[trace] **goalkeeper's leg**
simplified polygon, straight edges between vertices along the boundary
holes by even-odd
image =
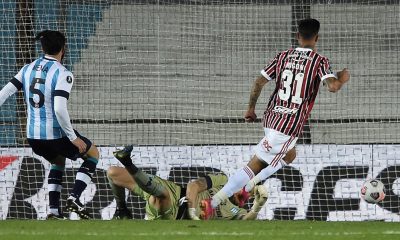
[[[127,208],[126,201],[125,188],[131,191],[135,188],[135,184],[133,179],[131,175],[127,171],[125,168],[117,167],[112,166],[107,171],[107,177],[115,199],[117,207],[114,215],[112,219],[132,219],[133,217],[132,212]]]
[[[126,146],[124,149],[114,152],[114,156],[124,165],[126,169],[133,178],[138,186],[144,191],[151,195],[161,199],[165,198],[169,198],[169,194],[166,188],[160,183],[156,181],[153,181],[154,176],[145,173],[139,169],[134,165],[130,156],[133,148],[132,146]]]
[[[107,177],[116,201],[117,207],[113,219],[129,219],[133,218],[131,211],[127,207],[125,193],[125,189],[129,190],[134,194],[142,198],[148,204],[151,209],[148,213],[146,207],[146,214],[151,214],[152,215],[157,212],[153,217],[155,218],[162,214],[164,218],[166,213],[174,215],[172,213],[167,211],[170,210],[173,203],[169,193],[164,195],[169,197],[156,197],[153,195],[146,192],[137,184],[135,179],[131,175],[126,168],[111,166],[107,171]],[[149,176],[154,178],[153,184],[157,185],[157,186],[161,185],[162,188],[169,189],[167,181],[161,180],[160,178],[149,175]],[[152,216],[148,215],[151,220]]]

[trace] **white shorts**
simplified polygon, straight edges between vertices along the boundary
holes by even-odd
[[[264,128],[265,135],[263,139],[259,142],[255,149],[255,154],[259,159],[264,161],[270,165],[275,166],[279,163],[289,150],[296,146],[295,145],[297,141],[298,137],[290,136],[284,134],[280,132],[273,129],[268,128]],[[286,164],[283,161],[282,164]]]

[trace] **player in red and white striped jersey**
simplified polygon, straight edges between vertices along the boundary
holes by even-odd
[[[263,119],[263,123],[265,135],[256,147],[255,154],[247,166],[235,173],[228,182],[211,200],[203,202],[204,210],[206,215],[211,215],[214,208],[227,198],[245,186],[247,192],[251,190],[255,185],[269,177],[284,166],[291,163],[295,157],[295,144],[313,107],[321,82],[332,92],[337,92],[350,78],[349,70],[344,69],[336,74],[332,73],[328,59],[316,52],[315,47],[318,40],[318,35],[320,24],[316,19],[305,19],[300,21],[297,36],[300,47],[278,53],[275,57],[261,72],[261,76],[257,78],[252,89],[248,109],[245,115],[246,121],[251,122],[256,119],[255,109],[256,103],[263,87],[268,82],[275,81],[276,85],[268,104]]]

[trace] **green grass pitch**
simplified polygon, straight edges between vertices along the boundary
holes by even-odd
[[[65,239],[80,240],[93,239],[100,240],[104,239],[121,240],[149,239],[154,240],[161,239],[166,240],[185,239],[252,239],[269,239],[273,240],[284,239],[316,240],[335,239],[349,239],[353,240],[360,239],[366,240],[371,239],[375,240],[388,239],[400,239],[400,223],[380,222],[323,222],[301,221],[136,221],[132,220],[118,221],[42,221],[20,220],[8,220],[4,221],[0,221],[0,239],[4,239],[11,240],[15,239],[22,240],[26,239],[35,240],[45,240],[49,239],[61,240]]]

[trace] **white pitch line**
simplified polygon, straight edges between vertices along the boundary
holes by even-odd
[[[245,232],[205,232],[200,234],[202,235],[219,236],[253,236],[254,234],[255,233]]]
[[[382,234],[389,235],[400,235],[400,231],[386,231],[382,232]]]
[[[400,231],[385,231],[381,232],[297,232],[289,233],[287,234],[294,235],[305,235],[324,236],[340,236],[345,235],[343,236],[354,235],[363,235],[367,234],[374,235],[400,235]]]

